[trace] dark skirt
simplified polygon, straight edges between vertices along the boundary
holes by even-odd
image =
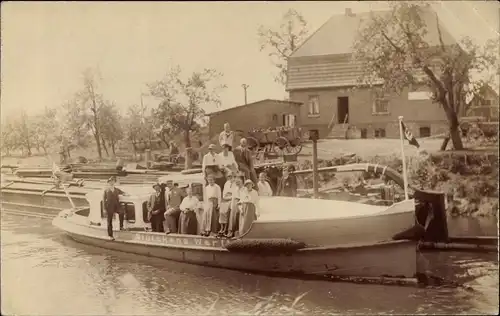
[[[197,233],[197,224],[198,226],[196,214],[194,211],[184,211],[186,212],[181,212],[179,219],[179,233],[181,234],[185,234],[196,235]]]

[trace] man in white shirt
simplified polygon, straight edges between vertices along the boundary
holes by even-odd
[[[214,182],[214,178],[211,174],[207,178],[208,183],[206,187],[205,186],[204,209],[202,227],[202,236],[208,236],[211,234],[217,234],[219,230],[219,209],[220,203],[222,199],[222,195],[221,188]]]
[[[222,164],[220,160],[220,156],[215,152],[215,145],[211,143],[208,147],[209,152],[203,157],[202,166],[202,171],[206,179],[209,175],[213,175],[216,183],[222,188],[225,183],[223,175],[221,169]]]
[[[234,133],[235,132],[231,131],[229,123],[226,122],[224,125],[224,130],[220,133],[219,138],[219,143],[221,147],[225,144],[227,144],[229,147],[229,151],[232,151],[233,144],[234,138]]]
[[[192,189],[189,185],[186,189],[187,196],[182,200],[180,207],[181,212],[179,220],[179,234],[185,234],[196,235],[198,226],[196,212],[200,207],[200,202],[198,198],[192,194]]]
[[[269,183],[267,182],[266,175],[263,171],[259,175],[259,180],[257,184],[258,188],[258,192],[259,196],[272,196],[273,194],[272,190]]]

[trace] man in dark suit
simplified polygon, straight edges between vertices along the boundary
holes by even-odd
[[[107,182],[109,187],[105,189],[103,199],[103,205],[107,215],[107,229],[108,235],[111,240],[114,240],[112,223],[113,223],[114,214],[118,212],[119,216],[120,230],[123,230],[124,218],[124,212],[122,212],[120,208],[119,195],[126,195],[123,191],[115,187],[116,179],[115,177],[110,177]]]
[[[153,232],[164,232],[163,221],[163,215],[165,211],[164,202],[163,204],[161,193],[161,187],[158,183],[152,186],[156,192],[151,195],[149,199],[147,204],[148,212],[148,217],[151,223],[151,227]]]
[[[234,149],[233,153],[237,164],[240,171],[244,173],[245,179],[249,179],[253,181],[255,186],[257,183],[257,178],[256,173],[254,168],[253,157],[251,150],[247,147],[247,139],[243,138],[240,141],[240,145]]]

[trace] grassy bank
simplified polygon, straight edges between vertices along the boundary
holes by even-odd
[[[498,200],[499,183],[498,178],[498,152],[471,151],[458,153],[448,152],[441,152],[429,154],[423,154],[406,157],[409,183],[418,189],[441,191],[447,194],[450,205],[449,209],[450,215],[471,216],[498,216],[499,205]],[[376,163],[388,166],[402,173],[402,160],[399,155],[394,154],[390,155],[381,155],[369,157],[351,156],[338,157],[333,159],[319,159],[319,167],[325,167],[350,163],[365,162]],[[382,181],[377,177],[361,172],[341,173],[335,175],[324,173],[319,175],[320,187],[340,185],[353,187],[364,181],[375,183]],[[307,175],[300,178],[299,183],[305,189],[312,189],[312,175]],[[312,162],[307,159],[299,162],[298,169],[312,169]]]

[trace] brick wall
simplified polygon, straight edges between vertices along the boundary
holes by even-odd
[[[325,137],[328,132],[328,125],[332,119],[333,114],[335,114],[334,123],[338,124],[337,97],[349,97],[349,118],[348,123],[359,129],[366,128],[368,138],[374,137],[376,129],[385,129],[385,136],[392,138],[399,137],[398,123],[398,116],[402,115],[408,126],[418,138],[420,135],[420,127],[429,127],[431,135],[439,134],[446,130],[447,122],[444,111],[440,107],[440,105],[434,103],[430,100],[408,100],[408,90],[403,91],[400,95],[394,94],[388,96],[389,102],[389,111],[385,114],[379,114],[373,113],[373,104],[376,96],[373,90],[365,88],[356,89],[340,88],[327,88],[323,89],[307,89],[290,91],[290,99],[297,101],[303,102],[304,105],[300,108],[300,120],[303,128],[318,128],[320,131],[320,137]],[[308,114],[309,107],[308,102],[311,95],[319,95],[319,107],[320,111],[319,115],[313,116]]]

